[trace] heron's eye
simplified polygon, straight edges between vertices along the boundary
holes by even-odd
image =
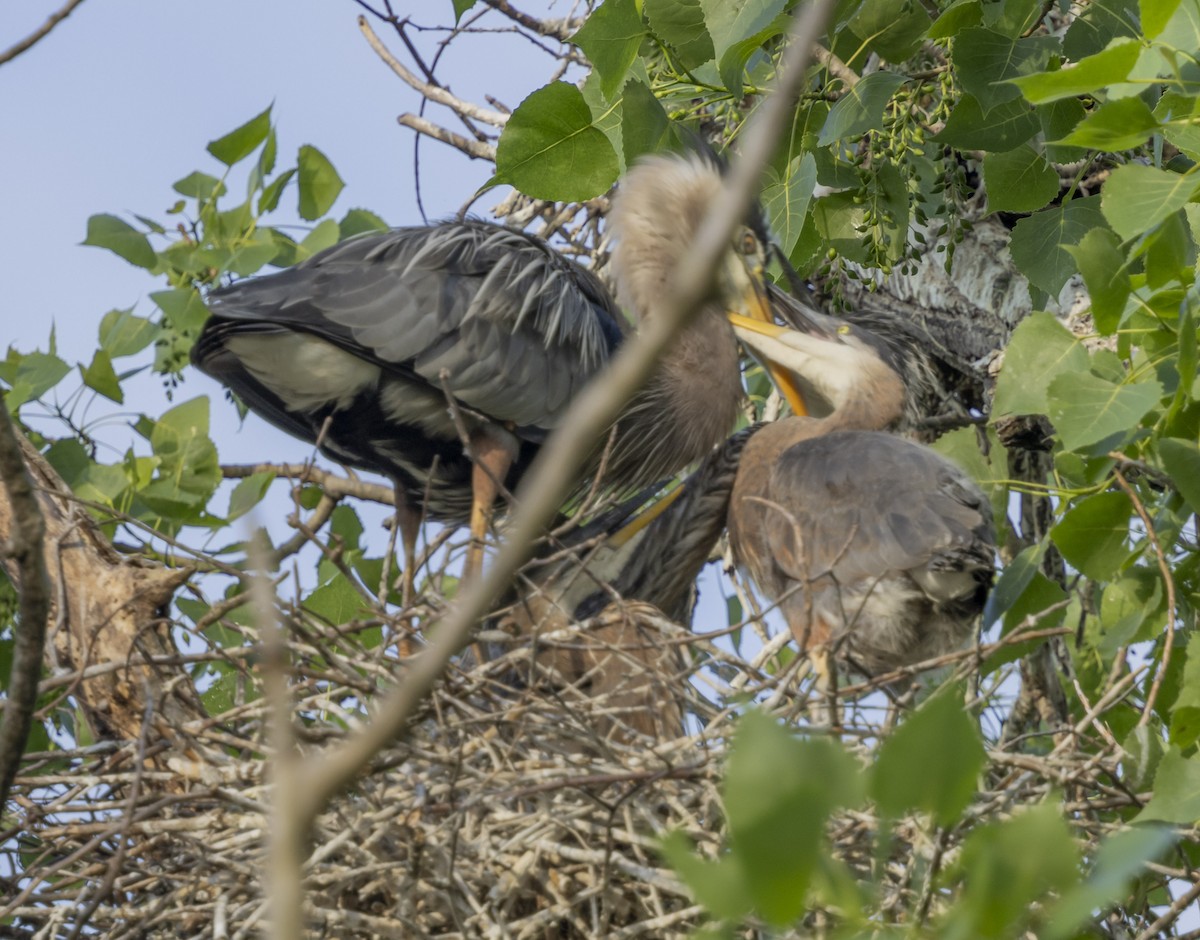
[[[758,240],[752,231],[748,229],[744,229],[740,235],[739,242],[739,249],[742,254],[749,256],[757,254],[759,250]]]

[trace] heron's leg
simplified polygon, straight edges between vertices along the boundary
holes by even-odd
[[[395,523],[399,531],[404,559],[404,567],[402,575],[402,608],[408,611],[415,597],[415,579],[417,563],[416,547],[420,529],[421,515],[411,504],[401,484],[397,482],[394,486]],[[402,657],[412,655],[412,638],[407,633],[399,639],[399,653]],[[404,624],[406,629],[411,629],[411,620],[406,617]]]
[[[468,581],[477,579],[482,571],[485,539],[490,526],[495,502],[510,468],[517,455],[517,443],[515,438],[500,429],[484,427],[471,434],[471,456],[473,461],[472,482],[473,499],[470,524],[471,538],[463,578]]]
[[[817,677],[817,689],[821,699],[814,709],[814,717],[820,724],[826,724],[832,729],[840,727],[841,723],[838,694],[838,683],[837,666],[829,644],[821,644],[809,650],[809,656]]]

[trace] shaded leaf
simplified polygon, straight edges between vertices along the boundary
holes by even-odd
[[[1088,232],[1079,245],[1067,247],[1084,279],[1091,300],[1093,320],[1100,333],[1107,335],[1114,333],[1120,323],[1130,291],[1130,283],[1125,256],[1120,250],[1120,241],[1117,235],[1108,229],[1098,228]]]
[[[822,146],[875,129],[883,128],[884,111],[894,92],[907,81],[901,74],[885,71],[877,71],[864,79],[846,92],[832,108],[819,136],[818,144]]]
[[[760,199],[769,219],[771,230],[785,254],[790,255],[796,244],[803,228],[816,182],[816,164],[811,152],[794,158],[788,166],[785,177],[781,179],[773,167],[768,169],[765,175]]]
[[[1067,562],[1093,581],[1108,581],[1130,554],[1127,544],[1132,506],[1130,499],[1124,492],[1106,492],[1090,496],[1077,502],[1051,530],[1051,536]]]
[[[606,192],[620,173],[617,155],[604,133],[599,129],[581,92],[574,85],[564,82],[554,82],[533,92],[514,111],[502,133],[497,146],[495,182],[510,184],[531,197],[560,201],[582,201]]]
[[[950,687],[929,699],[880,745],[870,776],[870,794],[885,814],[895,819],[913,808],[930,813],[939,826],[948,826],[958,819],[976,791],[977,777],[987,759],[975,722],[963,707],[960,689]]]
[[[1194,441],[1171,438],[1157,440],[1155,445],[1161,461],[1173,484],[1194,512],[1200,513],[1200,449]]]
[[[1074,199],[1062,205],[1049,208],[1019,221],[1013,229],[1010,245],[1013,260],[1022,274],[1036,287],[1055,298],[1069,278],[1076,272],[1076,264],[1067,247],[1078,244],[1094,228],[1104,225],[1104,219],[1100,211],[1099,197],[1094,196],[1081,199]]]
[[[770,36],[780,31],[780,25],[777,21],[784,9],[787,0],[699,0],[705,15],[705,25],[714,45],[714,52],[724,84],[735,96],[741,94],[743,69],[751,54]]]
[[[857,35],[862,37],[868,47],[886,60],[897,62],[907,59],[915,52],[918,43],[926,34],[931,24],[930,16],[921,4],[903,0],[872,0],[872,2],[860,4],[847,23],[848,27]]]
[[[339,573],[335,577],[309,594],[302,602],[304,608],[322,618],[331,624],[340,625],[355,619],[367,609],[364,599],[343,574]]]
[[[668,834],[660,842],[660,851],[690,889],[694,898],[715,916],[727,919],[737,919],[748,913],[752,906],[752,899],[738,856],[725,855],[715,861],[705,861],[694,854],[685,833],[676,831]]]
[[[90,216],[87,225],[87,234],[83,244],[107,249],[132,264],[147,269],[153,269],[157,263],[157,257],[146,236],[135,228],[116,216],[104,214]]]
[[[1047,162],[1045,157],[1026,144],[1014,150],[1003,153],[988,153],[984,160],[984,174],[987,190],[989,211],[1029,212],[1042,208],[1059,193],[1059,175]]]
[[[934,22],[928,31],[927,36],[931,39],[942,39],[951,38],[964,29],[979,25],[982,19],[982,10],[979,0],[956,0],[943,11]]]
[[[957,36],[954,46],[955,69],[966,91],[977,99],[987,109],[1019,97],[1021,92],[1007,81],[1038,72],[1045,67],[1051,54],[1057,51],[1057,42],[1049,37],[1035,37],[1014,39],[986,27],[963,29]]]
[[[1135,819],[1139,822],[1156,821],[1191,825],[1200,819],[1200,754],[1186,759],[1178,746],[1172,746],[1163,754],[1154,777],[1154,793],[1149,803]]]
[[[669,121],[665,111],[651,89],[639,79],[631,79],[625,84],[621,114],[621,137],[626,167],[643,154],[658,151],[668,128]]]
[[[712,40],[705,25],[704,14],[700,0],[643,0],[643,10],[655,34],[675,51],[684,69],[694,68],[714,58],[715,54]]]
[[[624,85],[645,34],[641,16],[634,0],[605,0],[600,6],[593,10],[581,28],[569,40],[579,46],[600,75],[602,91],[606,99],[612,100]]]
[[[985,112],[979,101],[971,95],[965,95],[951,112],[943,128],[931,140],[965,150],[1009,151],[1026,142],[1040,132],[1041,126],[1037,114],[1019,98],[1003,103]]]

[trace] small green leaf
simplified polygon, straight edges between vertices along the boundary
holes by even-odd
[[[1089,232],[1077,246],[1068,246],[1067,249],[1075,260],[1089,293],[1094,321],[1099,332],[1108,336],[1115,332],[1120,323],[1130,291],[1130,283],[1126,260],[1120,249],[1120,240],[1111,230],[1098,228]]]
[[[275,210],[284,190],[296,173],[296,169],[292,168],[283,172],[270,183],[265,186],[259,198],[258,212],[264,214]]]
[[[1139,147],[1159,128],[1159,123],[1143,100],[1138,97],[1130,97],[1106,102],[1093,111],[1065,137],[1060,142],[1065,144],[1112,152]]]
[[[582,201],[605,193],[620,173],[617,154],[594,120],[582,93],[574,85],[564,82],[554,82],[533,92],[513,112],[499,139],[496,158],[497,171],[493,182],[510,184],[531,197],[559,201]]]
[[[643,0],[643,9],[654,33],[675,51],[683,69],[693,69],[714,58],[715,54],[712,39],[705,25],[704,14],[700,0]]]
[[[1092,229],[1105,224],[1100,210],[1099,197],[1092,197],[1073,199],[1060,206],[1051,207],[1019,221],[1013,230],[1010,242],[1011,255],[1019,270],[1032,284],[1055,298],[1066,282],[1076,271],[1076,263],[1068,250],[1069,246],[1078,244]]]
[[[1049,409],[1048,415],[1058,432],[1064,447],[1069,450],[1079,450],[1111,438],[1128,436],[1146,414],[1159,403],[1164,391],[1158,381],[1118,384],[1088,373],[1060,375],[1050,383],[1048,390]]]
[[[1157,440],[1155,445],[1163,466],[1177,490],[1187,502],[1193,512],[1200,513],[1200,449],[1194,441],[1171,438]]]
[[[708,33],[711,37],[722,80],[730,92],[736,96],[741,94],[743,69],[750,56],[766,39],[780,31],[779,17],[783,12],[786,0],[700,0]]]
[[[902,75],[882,70],[873,73],[854,86],[835,104],[828,117],[818,139],[819,146],[825,146],[840,140],[860,135],[870,130],[883,128],[884,111],[894,92],[908,81]]]
[[[1172,18],[1180,4],[1180,0],[1140,0],[1139,4],[1143,34],[1146,39],[1153,39],[1159,36]]]
[[[270,122],[271,106],[231,132],[209,143],[206,148],[210,154],[227,166],[232,166],[253,152],[268,136],[270,129]]]
[[[329,211],[343,188],[344,184],[331,163],[323,153],[316,148],[305,144],[299,149],[298,160],[299,211],[302,218],[308,221],[314,221]]]
[[[325,219],[312,229],[298,245],[296,260],[301,261],[339,242],[339,228],[337,222],[332,219]]]
[[[1051,314],[1038,312],[1029,315],[1019,323],[1006,349],[1004,361],[997,383],[993,409],[994,415],[1015,414],[1046,414],[1048,410],[1047,387],[1058,374],[1077,374],[1087,369],[1089,359],[1080,339],[1067,329]]]
[[[1010,78],[1027,100],[1036,104],[1095,92],[1109,85],[1123,81],[1129,74],[1137,60],[1142,48],[1140,43],[1121,37],[1103,51],[1083,59],[1071,66],[1055,71]]]
[[[81,364],[80,369],[85,385],[117,403],[123,403],[124,398],[120,383],[113,367],[109,353],[102,349],[96,349],[91,364],[85,368]]]
[[[646,33],[635,0],[606,0],[588,16],[583,26],[569,40],[579,46],[600,75],[602,91],[606,99],[612,100],[625,84],[629,72]]]
[[[371,211],[361,208],[354,208],[349,210],[338,224],[340,239],[344,240],[367,232],[385,232],[390,228],[383,219]]]
[[[365,600],[343,574],[339,574],[327,583],[319,587],[301,602],[306,609],[334,625],[341,625],[358,618],[368,610]]]
[[[1122,492],[1105,492],[1088,497],[1075,504],[1051,530],[1051,536],[1066,561],[1086,576],[1096,581],[1108,581],[1129,556],[1130,550],[1127,545],[1132,504],[1128,496]]]
[[[1157,768],[1154,779],[1154,793],[1150,802],[1135,819],[1139,822],[1160,821],[1190,826],[1200,819],[1200,756],[1184,757],[1178,746],[1171,746],[1164,754]]]
[[[131,310],[111,310],[102,318],[99,330],[99,341],[101,348],[107,352],[110,357],[115,358],[133,355],[143,350],[159,336],[160,328],[150,320],[134,315]]]
[[[464,14],[474,6],[477,0],[452,0],[455,17],[455,24],[457,25]]]
[[[130,263],[149,270],[153,269],[157,263],[157,256],[145,235],[118,217],[106,214],[98,214],[90,217],[87,224],[87,236],[82,244],[108,249]]]
[[[194,288],[177,288],[151,293],[150,297],[163,313],[167,323],[172,329],[189,336],[196,336],[208,316],[208,311],[198,291]]]
[[[978,99],[965,94],[951,112],[943,128],[931,140],[964,150],[1009,151],[1028,141],[1041,131],[1041,124],[1035,111],[1018,98],[998,105],[985,112]]]
[[[1178,694],[1170,708],[1170,743],[1182,749],[1189,749],[1200,736],[1200,655],[1194,647],[1188,646],[1183,652],[1185,659]]]
[[[1045,157],[1026,144],[1007,153],[988,153],[984,160],[984,175],[987,188],[989,211],[1030,212],[1041,208],[1058,194],[1060,186],[1058,174],[1047,162]]]
[[[982,19],[982,10],[979,0],[956,0],[943,11],[934,22],[927,33],[928,38],[932,40],[952,38],[965,29],[979,25]]]
[[[735,855],[725,855],[714,861],[705,861],[695,855],[685,834],[679,831],[669,832],[661,841],[659,848],[665,858],[686,883],[694,898],[716,917],[732,920],[740,918],[749,912],[753,903],[744,873]]]
[[[1122,239],[1131,239],[1149,230],[1186,205],[1200,188],[1200,179],[1194,175],[1174,173],[1139,164],[1125,164],[1113,170],[1102,191],[1102,207],[1105,218]]]
[[[882,58],[891,62],[900,62],[913,55],[920,40],[926,36],[931,24],[931,18],[922,5],[904,0],[872,0],[872,2],[860,4],[847,23],[854,34],[861,36],[868,47]]]
[[[240,517],[259,503],[267,493],[271,484],[275,478],[275,474],[271,472],[262,472],[253,474],[239,481],[231,493],[228,511],[226,515],[227,521],[231,521]]]
[[[790,255],[798,240],[806,219],[809,206],[817,180],[815,160],[810,152],[793,159],[786,170],[785,177],[781,179],[773,167],[769,167],[765,174],[760,199],[770,222],[771,229],[785,255]]]
[[[10,372],[6,369],[6,379],[11,387],[5,398],[7,407],[11,413],[15,413],[17,408],[25,402],[39,398],[56,385],[71,371],[71,366],[55,355],[35,351],[31,353],[20,356],[15,369]],[[15,354],[10,350],[10,361]]]
[[[199,171],[194,172],[179,180],[173,185],[173,189],[181,195],[205,202],[224,195],[226,191],[225,184],[217,178]]]
[[[950,688],[942,691],[927,701],[880,745],[870,776],[870,794],[885,814],[895,819],[912,809],[929,812],[940,827],[955,823],[977,789],[977,777],[986,762],[986,755],[975,723],[963,706],[961,689]]]

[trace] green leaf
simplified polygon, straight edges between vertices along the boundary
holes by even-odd
[[[287,185],[295,175],[297,171],[293,168],[283,172],[264,188],[259,198],[258,210],[260,214],[274,211],[277,207],[283,192]]]
[[[666,834],[658,846],[663,855],[687,885],[695,899],[716,917],[732,920],[739,919],[750,911],[753,901],[738,856],[725,855],[712,862],[700,859],[693,852],[686,836],[680,830]]]
[[[108,249],[130,263],[149,270],[153,269],[157,263],[157,256],[145,235],[118,217],[106,214],[99,214],[89,217],[87,225],[87,236],[82,244]]]
[[[1075,504],[1051,530],[1051,536],[1066,561],[1086,576],[1096,581],[1108,581],[1131,554],[1127,544],[1132,506],[1130,499],[1124,492],[1105,492],[1088,497]]]
[[[1078,850],[1056,806],[1044,804],[1015,814],[1013,818],[976,827],[965,840],[958,866],[963,884],[962,892],[946,915],[946,925],[937,932],[938,936],[993,940],[1021,936],[1025,931],[1021,928],[1038,909],[1034,902],[1050,893],[1060,891],[1077,880]]]
[[[497,147],[495,182],[509,184],[533,198],[572,202],[592,198],[607,191],[619,174],[617,154],[594,120],[581,92],[574,85],[564,82],[554,82],[533,92],[513,112],[500,137]]]
[[[956,0],[950,6],[946,8],[934,22],[927,33],[928,38],[934,40],[952,38],[965,29],[979,25],[982,19],[982,10],[979,0]]]
[[[948,826],[955,822],[969,803],[977,787],[977,777],[986,762],[986,755],[975,723],[963,706],[961,689],[951,688],[940,692],[927,701],[880,745],[870,776],[870,794],[883,813],[895,819],[913,808],[930,813],[939,826]]]
[[[385,232],[390,228],[385,221],[373,212],[360,208],[354,208],[349,210],[338,224],[340,239],[344,240],[368,232]]]
[[[921,4],[903,0],[874,0],[860,4],[846,25],[858,36],[862,36],[866,45],[884,59],[893,62],[901,62],[911,56],[931,25],[930,17]]]
[[[625,84],[629,72],[645,34],[640,13],[634,0],[606,0],[590,14],[582,27],[569,40],[579,46],[600,75],[602,91],[606,99],[612,100]]]
[[[344,184],[331,163],[320,150],[309,145],[304,145],[299,149],[298,162],[299,213],[304,220],[313,221],[326,213],[332,206],[343,188]]]
[[[1200,187],[1200,180],[1195,175],[1174,173],[1139,164],[1126,164],[1113,170],[1102,191],[1102,207],[1105,218],[1122,239],[1131,239],[1149,230],[1188,203]]]
[[[632,78],[625,84],[621,114],[621,136],[625,163],[628,167],[641,155],[654,152],[658,150],[668,129],[669,121],[667,114],[651,89],[642,81]]]
[[[10,361],[15,354],[20,356],[15,369],[10,372],[6,369],[6,380],[9,384],[10,390],[5,397],[8,410],[15,414],[18,407],[25,402],[39,398],[56,385],[71,372],[71,367],[64,361],[55,355],[36,351],[25,355],[16,354],[10,350]]]
[[[1141,16],[1142,33],[1146,39],[1154,39],[1162,33],[1180,5],[1180,0],[1140,0],[1139,5]]]
[[[317,588],[303,600],[303,607],[333,625],[341,625],[357,618],[368,609],[364,598],[345,577],[340,573],[327,583]]]
[[[964,150],[1009,151],[1026,142],[1040,132],[1041,125],[1036,113],[1022,101],[1017,99],[1003,103],[985,112],[979,101],[971,95],[965,95],[951,112],[942,130],[931,139],[937,142]]]
[[[1100,210],[1099,197],[1092,197],[1071,200],[1063,205],[1049,208],[1019,221],[1013,229],[1010,244],[1011,255],[1020,272],[1036,287],[1055,298],[1069,278],[1076,272],[1076,265],[1067,247],[1080,243],[1089,231],[1105,223]]]
[[[877,71],[866,77],[852,88],[835,104],[828,117],[818,139],[819,146],[826,146],[837,141],[883,127],[884,111],[894,92],[907,81],[903,76],[893,72]]]
[[[231,132],[209,143],[206,148],[209,153],[227,166],[232,166],[252,153],[267,137],[270,131],[270,122],[271,106]]]
[[[1057,51],[1057,42],[1049,37],[1034,37],[1016,40],[983,26],[962,30],[955,40],[954,49],[955,70],[965,90],[977,99],[986,110],[1019,97],[1021,93],[1008,82],[1022,76],[1028,76],[1044,68],[1051,54]]]
[[[259,472],[240,480],[234,488],[231,494],[226,520],[231,521],[240,517],[259,503],[265,496],[275,478],[275,474],[271,472]]]
[[[1049,416],[1056,429],[1065,448],[1069,450],[1079,450],[1114,437],[1125,438],[1136,428],[1143,417],[1158,404],[1163,394],[1162,386],[1155,380],[1128,384],[1117,384],[1089,373],[1073,375],[1060,375],[1050,383],[1048,390]]]
[[[1168,91],[1161,96],[1155,106],[1153,113],[1156,120],[1161,125],[1163,136],[1194,161],[1200,161],[1200,99],[1195,96],[1172,91]]]
[[[1138,0],[1092,0],[1071,25],[1063,39],[1063,51],[1068,58],[1075,61],[1099,52],[1108,46],[1113,39],[1120,37],[1136,38],[1139,34],[1138,23]]]
[[[1087,57],[1067,68],[1009,79],[1016,85],[1027,100],[1036,104],[1095,92],[1111,84],[1116,84],[1127,78],[1138,58],[1142,47],[1140,43],[1121,37],[1103,51]]]
[[[998,380],[992,409],[994,415],[1015,414],[1046,414],[1048,410],[1047,388],[1052,380],[1059,374],[1077,374],[1088,369],[1088,355],[1079,338],[1069,331],[1051,314],[1038,312],[1029,315],[1019,323],[1006,349],[1004,361]]]
[[[173,189],[181,195],[205,202],[226,194],[226,186],[220,179],[198,171],[194,172],[179,180],[173,185]]]
[[[1137,96],[1106,102],[1090,113],[1072,132],[1062,139],[1060,143],[1113,152],[1140,147],[1150,135],[1158,130],[1158,121],[1143,100]]]
[[[298,245],[297,250],[296,260],[301,261],[339,242],[339,228],[337,222],[332,219],[325,219],[312,229]]]
[[[1086,116],[1085,108],[1079,99],[1069,98],[1037,106],[1036,111],[1042,126],[1044,139],[1051,142],[1066,137]],[[1045,147],[1045,156],[1050,163],[1062,163],[1085,159],[1088,155],[1084,148],[1052,143],[1047,143]]]
[[[1178,694],[1170,709],[1170,743],[1183,749],[1189,749],[1200,736],[1200,654],[1193,645],[1183,649],[1185,660]]]
[[[1095,325],[1101,334],[1110,335],[1118,328],[1130,290],[1130,283],[1125,256],[1120,250],[1120,240],[1111,230],[1098,228],[1089,232],[1077,246],[1068,246],[1067,249],[1075,260],[1089,293]]]
[[[1159,857],[1177,840],[1169,827],[1148,825],[1129,829],[1105,839],[1096,853],[1092,870],[1086,881],[1068,890],[1059,901],[1051,906],[1048,917],[1049,926],[1038,933],[1039,940],[1071,940],[1088,934],[1082,928],[1091,921],[1095,911],[1105,911],[1127,896],[1132,882],[1141,873],[1143,864]]]
[[[1157,440],[1155,445],[1162,464],[1176,489],[1184,498],[1193,512],[1200,513],[1200,449],[1194,441],[1171,438]]]
[[[1163,755],[1154,778],[1154,794],[1148,805],[1135,818],[1137,822],[1160,821],[1190,826],[1200,819],[1200,756],[1185,758],[1178,746],[1171,746]]]
[[[80,369],[85,385],[117,403],[123,403],[124,398],[120,383],[113,367],[109,353],[102,348],[95,351],[91,364],[85,368],[81,364]]]
[[[150,297],[163,313],[167,323],[172,329],[189,336],[197,336],[208,316],[208,311],[198,291],[194,288],[176,288],[151,293]]]
[[[464,14],[474,6],[477,0],[452,0],[455,17],[455,24],[457,25]]]
[[[860,798],[861,772],[857,762],[835,743],[824,739],[801,741],[771,718],[752,710],[739,721],[732,746],[723,789],[733,850],[739,860],[756,907],[767,921],[780,925],[790,923],[806,908],[806,888],[820,860],[826,818],[835,807],[857,804]]]
[[[984,161],[984,174],[987,187],[989,211],[1030,212],[1041,208],[1058,194],[1060,186],[1058,174],[1047,162],[1045,157],[1026,144],[1012,151],[986,154]]]
[[[102,318],[99,330],[99,342],[101,347],[112,358],[134,355],[149,346],[158,336],[160,328],[148,319],[136,316],[129,310],[111,310]]]
[[[713,44],[722,79],[729,91],[736,96],[740,96],[742,87],[742,71],[751,54],[770,36],[781,31],[777,19],[784,10],[787,0],[699,0],[705,15],[705,23]]]
[[[781,179],[773,167],[769,167],[765,174],[760,199],[770,222],[771,229],[785,255],[790,255],[796,244],[803,228],[816,182],[816,166],[812,153],[807,153],[802,156],[794,158],[788,166],[785,177]]]
[[[161,459],[160,471],[153,490],[148,487],[142,490],[143,496],[188,505],[204,504],[221,481],[221,476],[216,449],[208,438],[209,422],[209,402],[206,396],[200,396],[170,409],[155,422],[149,436],[153,453]]]
[[[675,51],[683,68],[692,69],[714,58],[715,54],[712,39],[705,25],[701,0],[643,0],[643,10],[654,33]]]

